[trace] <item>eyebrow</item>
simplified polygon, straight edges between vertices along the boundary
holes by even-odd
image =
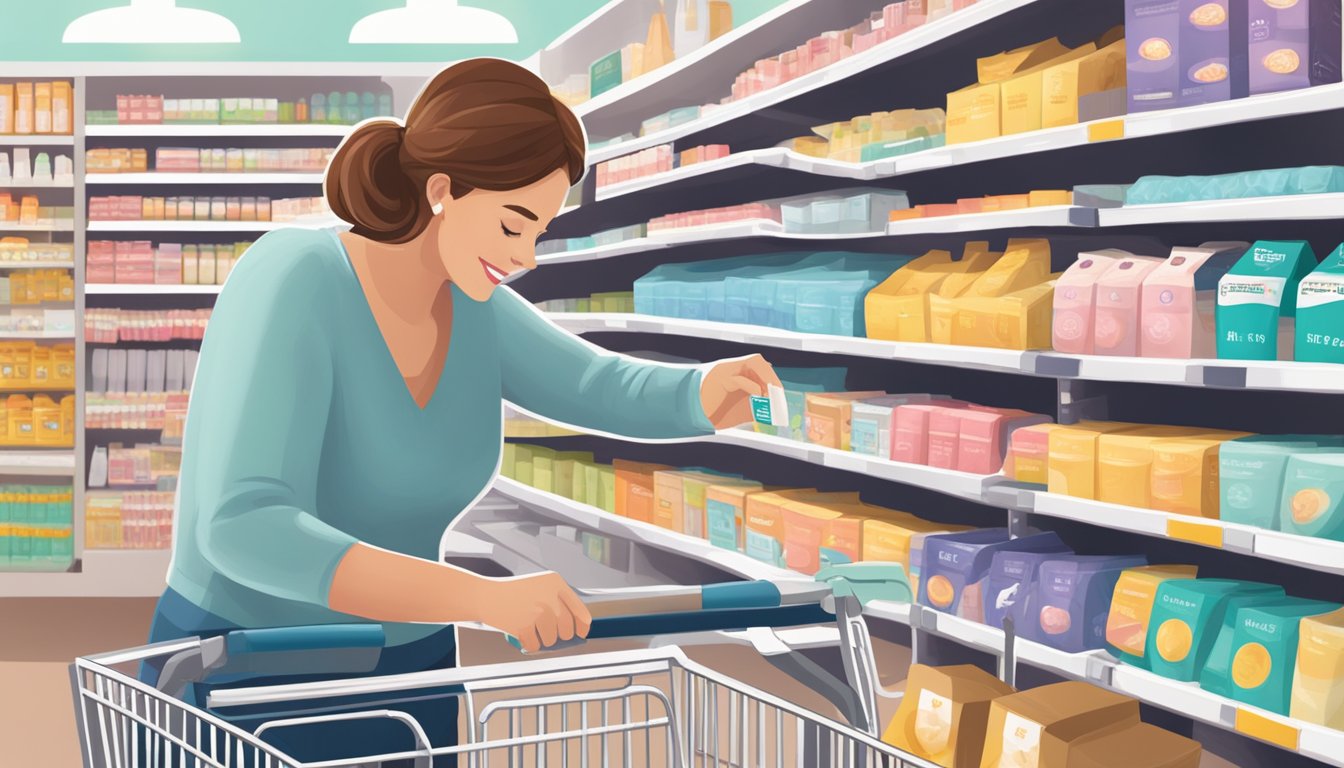
[[[503,207],[509,210],[511,210],[524,216],[533,221],[538,221],[539,219],[538,215],[523,206],[511,205],[504,205]]]

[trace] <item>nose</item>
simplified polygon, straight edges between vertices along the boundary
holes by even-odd
[[[511,261],[514,266],[520,269],[525,269],[530,270],[536,267],[535,251],[529,250],[517,256],[511,257]]]

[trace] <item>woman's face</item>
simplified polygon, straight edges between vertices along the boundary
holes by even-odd
[[[519,189],[500,191],[477,189],[457,199],[450,197],[448,176],[438,174],[431,178],[427,186],[430,202],[442,204],[443,212],[437,216],[433,236],[439,257],[448,276],[467,296],[476,301],[486,301],[501,281],[516,272],[534,268],[536,241],[559,211],[569,188],[569,180],[564,170],[557,170],[543,180]]]

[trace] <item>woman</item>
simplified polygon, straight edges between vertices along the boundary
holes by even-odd
[[[239,262],[218,300],[202,349],[185,434],[173,562],[150,636],[154,642],[244,628],[365,621],[383,623],[388,641],[375,674],[417,671],[455,664],[453,622],[482,622],[517,637],[529,651],[586,634],[591,616],[572,590],[555,574],[506,579],[485,578],[442,563],[438,544],[447,525],[484,493],[499,466],[502,399],[559,421],[638,438],[691,437],[750,420],[749,396],[778,381],[769,365],[757,355],[693,368],[652,364],[605,352],[554,326],[500,281],[535,265],[534,246],[585,169],[585,137],[580,123],[540,79],[513,63],[481,58],[448,67],[426,85],[402,125],[390,119],[364,122],[339,147],[325,178],[327,200],[351,231],[277,230],[259,239]],[[274,741],[298,759],[317,760],[371,753],[372,735],[354,739],[354,722],[318,736],[276,731]],[[453,743],[456,726],[452,699],[427,699],[414,705],[434,744]]]

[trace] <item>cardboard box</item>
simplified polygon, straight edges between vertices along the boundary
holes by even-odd
[[[1082,742],[1070,750],[1068,768],[1199,768],[1202,757],[1202,747],[1200,743],[1159,727],[1142,723]]]
[[[1069,681],[1039,687],[1001,697],[991,704],[981,768],[999,768],[1004,765],[1021,766],[1068,766],[1072,750],[1086,740],[1127,729],[1140,723],[1139,701],[1084,682]]]
[[[1037,130],[1043,127],[1044,84],[1046,72],[1060,65],[1087,57],[1097,51],[1094,43],[1088,43],[1063,55],[1025,71],[1006,80],[1001,85],[1001,131],[1003,136]]]
[[[1001,112],[1001,93],[1000,82],[977,84],[947,94],[947,117],[946,140],[947,145],[973,142],[996,138],[1002,135]]]
[[[1181,77],[1178,51],[1180,24],[1179,3],[1174,0],[1125,0],[1127,89],[1129,112],[1134,113],[1172,108],[1178,105]]]
[[[914,663],[910,668],[900,708],[883,733],[883,741],[946,768],[978,768],[981,764],[987,726],[992,702],[1013,692],[1012,688],[988,673],[972,665],[937,667]]]
[[[1247,0],[1180,0],[1179,10],[1180,22],[1178,53],[1181,80],[1179,102],[1181,106],[1218,102],[1247,96]]]
[[[1056,38],[1050,39],[977,60],[978,83],[985,84],[998,82],[1008,79],[1014,75],[1069,53],[1069,49]]]
[[[648,523],[654,523],[655,487],[654,473],[658,471],[671,471],[673,467],[658,464],[634,462],[617,459],[613,464],[615,475],[614,498],[614,510],[616,515]]]

